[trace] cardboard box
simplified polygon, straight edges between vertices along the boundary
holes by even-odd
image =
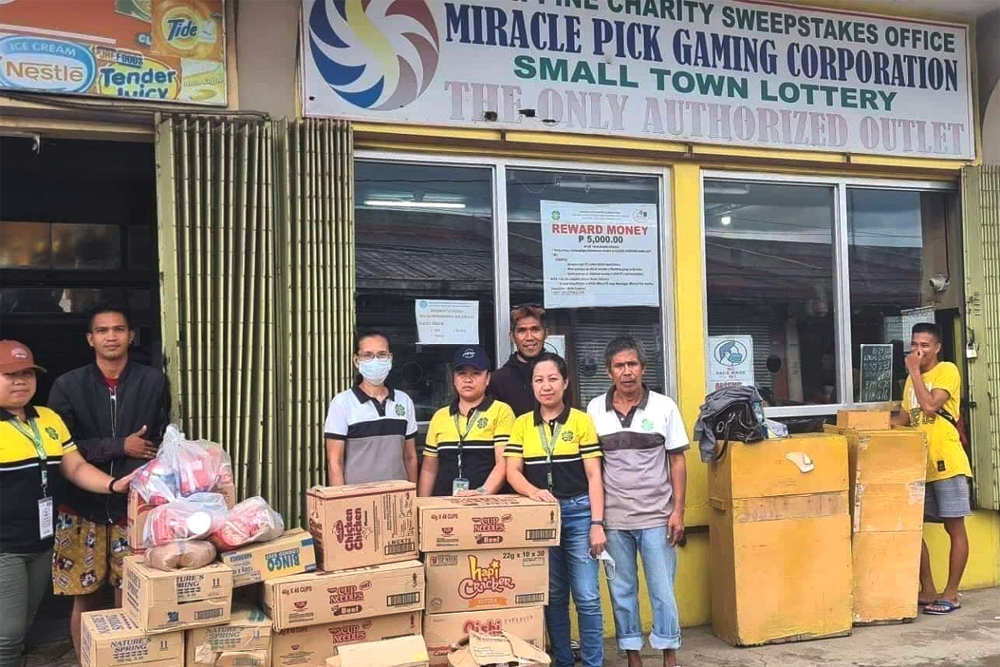
[[[355,568],[416,559],[417,555],[417,527],[415,509],[416,490],[414,484],[405,480],[333,487],[314,487],[307,492],[307,506],[310,531],[314,538],[320,568],[327,571]]]
[[[389,639],[369,644],[357,644],[340,647],[338,655],[327,659],[326,663],[327,667],[428,667],[429,660],[426,646],[422,637],[417,635]]]
[[[559,546],[560,517],[558,504],[540,502],[516,495],[496,495],[490,496],[421,498],[417,503],[419,519],[419,546],[421,552],[462,551],[481,549],[509,549]]]
[[[292,576],[264,582],[262,600],[264,611],[272,618],[273,626],[278,631],[301,626],[315,625],[351,619],[357,619],[422,610],[425,603],[425,590],[423,566],[418,560],[335,572],[320,572]]]
[[[197,667],[203,665],[217,667],[236,665],[243,667],[270,667],[271,621],[264,613],[255,607],[243,602],[237,602],[233,604],[230,622],[224,625],[188,630],[185,634],[185,667]]]
[[[842,430],[848,444],[850,478],[850,506],[852,517],[853,598],[853,620],[856,625],[907,621],[916,617],[919,586],[920,543],[922,539],[927,447],[926,436],[916,429],[896,428],[889,431],[864,431]]]
[[[891,412],[883,410],[839,410],[837,416],[837,425],[838,427],[861,431],[880,430],[887,430],[891,428]]]
[[[724,458],[709,465],[710,554],[713,633],[734,646],[745,646],[847,635],[852,627],[852,564],[848,488],[848,446],[844,437],[831,434],[811,434],[748,444],[731,443]]]
[[[490,635],[499,635],[503,632],[508,632],[539,648],[544,648],[544,609],[540,607],[424,615],[423,637],[428,648],[430,667],[449,667],[449,655],[454,647],[472,632],[479,632]]]
[[[469,635],[468,642],[448,656],[451,667],[488,667],[494,665],[516,664],[520,667],[544,667],[551,664],[551,659],[545,652],[509,633],[502,633],[499,637],[474,632]]]
[[[548,604],[549,578],[548,548],[533,548],[523,549],[428,553],[424,559],[428,612],[439,613],[535,606]]]
[[[239,587],[296,574],[312,572],[316,570],[316,564],[313,537],[303,529],[292,529],[273,541],[249,545],[239,549],[221,554],[219,560],[233,569],[234,587]]]
[[[81,618],[81,646],[80,657],[82,667],[111,667],[141,663],[145,667],[175,667],[182,664],[184,653],[184,637],[181,631],[149,636],[122,610],[110,610],[84,613]]]
[[[326,658],[334,654],[343,646],[363,642],[371,642],[408,635],[420,635],[422,630],[422,611],[363,619],[340,621],[336,623],[295,628],[276,633],[272,637],[272,667],[324,667]]]
[[[141,629],[149,633],[155,633],[229,623],[231,614],[232,582],[232,569],[222,563],[214,563],[203,568],[167,572],[146,567],[137,556],[125,557],[123,568],[123,609]]]

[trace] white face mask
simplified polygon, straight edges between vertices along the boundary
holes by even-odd
[[[378,386],[382,385],[390,372],[392,365],[391,359],[381,360],[379,359],[363,360],[358,363],[358,370],[364,380],[373,385]]]

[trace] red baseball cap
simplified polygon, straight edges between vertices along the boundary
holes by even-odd
[[[44,373],[45,369],[35,364],[32,352],[28,346],[18,341],[12,340],[0,340],[0,373],[15,373],[30,369]]]

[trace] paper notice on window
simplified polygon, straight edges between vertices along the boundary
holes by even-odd
[[[468,345],[479,344],[479,302],[474,300],[442,300],[420,299],[415,301],[415,312],[418,334],[418,345]]]
[[[655,204],[586,204],[542,200],[540,204],[544,284],[544,304],[546,308],[649,306],[654,307],[659,305],[657,208]]]
[[[753,336],[742,336],[709,336],[708,341],[708,371],[707,392],[710,393],[729,386],[755,386],[753,347]]]

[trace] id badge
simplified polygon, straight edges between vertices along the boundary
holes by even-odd
[[[453,479],[453,495],[456,495],[460,492],[469,490],[470,486],[469,480],[462,477],[457,478]]]
[[[53,536],[53,500],[50,496],[38,500],[39,535],[42,540]]]

